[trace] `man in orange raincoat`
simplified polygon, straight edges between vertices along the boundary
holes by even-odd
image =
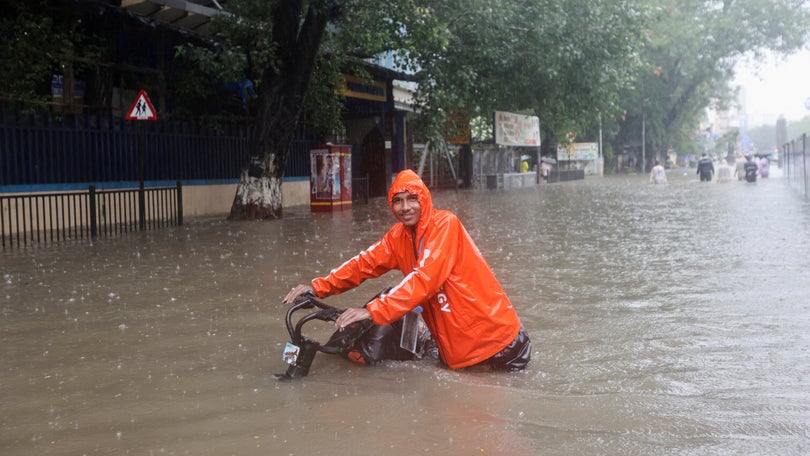
[[[430,192],[419,176],[409,169],[398,174],[388,193],[389,206],[398,222],[377,242],[323,277],[312,280],[311,284],[294,287],[283,300],[288,303],[308,291],[322,297],[338,294],[353,288],[367,279],[378,277],[393,269],[401,270],[405,276],[399,284],[361,308],[349,308],[335,321],[339,329],[359,320],[371,319],[376,325],[388,325],[418,306],[423,308],[422,316],[437,344],[442,361],[453,369],[477,365],[488,366],[497,370],[517,371],[525,368],[531,357],[531,343],[512,304],[470,236],[455,214],[434,208]]]

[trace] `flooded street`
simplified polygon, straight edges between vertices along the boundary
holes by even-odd
[[[345,213],[311,214],[308,208],[289,209],[283,221],[232,223],[217,219],[189,221],[187,226],[99,241],[0,251],[0,453],[4,455],[351,455],[596,454],[665,455],[810,454],[810,205],[772,167],[772,177],[755,183],[699,184],[693,170],[669,170],[669,186],[650,186],[645,175],[592,178],[516,191],[434,191],[435,206],[457,212],[510,297],[534,343],[529,369],[515,374],[448,370],[427,361],[394,362],[363,369],[339,357],[318,353],[308,377],[290,382],[277,382],[272,375],[287,369],[280,356],[287,339],[281,300],[291,286],[322,275],[375,241],[394,221],[383,199]],[[326,302],[340,307],[358,306],[401,276],[393,273]],[[314,322],[306,334],[324,343],[334,327]]]

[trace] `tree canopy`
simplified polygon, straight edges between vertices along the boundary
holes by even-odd
[[[201,74],[190,71],[170,75],[187,81],[176,88],[190,95],[208,92],[217,86],[210,81],[253,81],[256,89],[250,112],[254,127],[249,156],[259,158],[265,172],[253,188],[241,185],[234,202],[253,218],[281,215],[280,187],[291,139],[304,116],[309,128],[323,135],[340,130],[342,99],[338,89],[343,73],[364,74],[364,61],[382,53],[392,53],[399,69],[417,84],[416,102],[423,136],[440,138],[451,114],[490,119],[493,110],[533,113],[541,119],[544,143],[552,146],[569,131],[586,137],[603,124],[608,141],[617,149],[639,144],[644,123],[647,152],[687,146],[706,107],[728,107],[736,95],[730,84],[737,59],[754,58],[766,50],[789,54],[806,43],[810,29],[806,0],[652,0],[400,0],[385,2],[366,0],[228,0],[225,14],[215,17],[215,34],[209,39],[185,43],[177,49],[177,59],[196,62]],[[11,3],[12,14],[0,19],[0,32],[9,38],[0,45],[0,96],[13,100],[34,99],[42,96],[52,73],[70,55],[73,63],[90,60],[103,51],[104,39],[91,36],[81,24],[88,11],[76,14],[73,2],[33,1]]]
[[[46,0],[31,0],[24,2],[7,2],[4,6],[4,14],[0,19],[0,34],[3,38],[0,42],[0,99],[5,99],[22,110],[27,111],[43,106],[51,95],[51,77],[56,72],[61,73],[67,69],[72,71],[74,63],[69,57],[75,55],[79,48],[88,62],[100,54],[99,38],[87,30],[83,21],[84,15],[67,5],[54,4]]]
[[[736,102],[736,90],[732,85],[736,61],[747,56],[755,59],[768,49],[777,53],[790,53],[807,43],[810,20],[810,13],[805,2],[786,0],[719,1],[681,0],[677,2],[659,0],[651,3],[652,15],[641,57],[642,63],[633,85],[621,95],[623,105],[627,112],[626,117],[619,122],[620,130],[614,140],[616,147],[633,143],[641,138],[642,118],[645,122],[646,149],[648,154],[672,148],[687,150],[706,108],[726,109]]]

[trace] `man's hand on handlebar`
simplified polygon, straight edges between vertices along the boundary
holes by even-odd
[[[346,326],[356,321],[359,321],[367,319],[371,319],[371,315],[369,311],[365,308],[347,308],[338,318],[335,323],[337,327],[341,330]]]
[[[371,314],[366,308],[350,308],[345,310],[335,322],[336,326],[341,329],[354,322],[367,319],[371,319]],[[309,293],[312,297],[316,296],[312,287],[306,284],[299,284],[291,289],[287,294],[283,300],[283,303],[290,305],[294,303],[299,297]]]
[[[316,296],[313,289],[310,285],[303,284],[299,284],[291,289],[288,293],[283,300],[283,303],[288,304],[293,304],[298,297],[303,295],[309,292],[312,296]]]

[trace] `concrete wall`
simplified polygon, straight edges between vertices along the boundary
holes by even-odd
[[[510,190],[528,187],[533,187],[537,185],[537,172],[528,172],[526,173],[510,173],[490,174],[483,176],[479,176],[474,181],[474,188],[499,189]]]
[[[310,205],[310,180],[300,180],[298,181],[285,181],[282,186],[283,207],[299,206],[304,205]]]
[[[85,226],[89,210],[86,197],[86,190],[72,192],[60,192],[69,196],[51,198],[47,196],[50,192],[42,192],[6,194],[1,195],[26,196],[33,195],[39,199],[33,203],[20,200],[16,203],[4,199],[0,208],[2,215],[2,232],[5,236],[16,235],[18,231],[49,232],[55,229],[73,232],[75,228]],[[229,214],[236,190],[237,183],[213,185],[187,185],[183,187],[183,218],[204,217],[225,217]],[[309,180],[284,181],[282,188],[283,208],[308,205],[310,201]],[[113,213],[100,206],[98,215],[100,223],[105,216]],[[126,204],[137,204],[134,196],[127,196]],[[128,219],[122,215],[122,220]]]
[[[503,174],[503,187],[505,190],[516,189],[527,187],[532,187],[537,185],[537,176],[536,172],[528,172],[526,173],[509,173]]]
[[[207,185],[193,185],[183,186],[183,217],[195,217],[221,215],[226,216],[230,211],[238,184]],[[283,208],[310,204],[310,180],[296,180],[294,181],[285,181],[282,185]]]

